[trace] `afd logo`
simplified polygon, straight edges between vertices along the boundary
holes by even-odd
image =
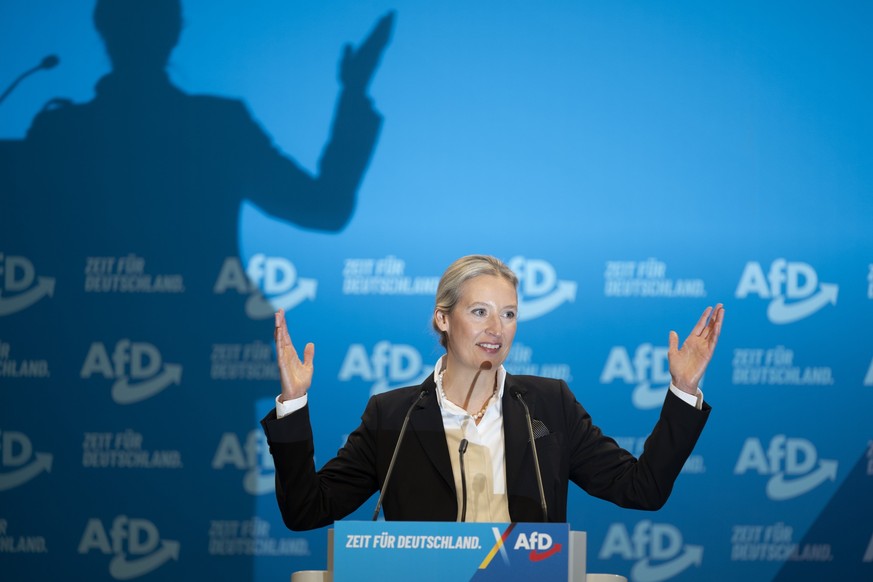
[[[23,311],[43,298],[53,296],[55,285],[55,277],[36,276],[36,271],[31,261],[21,256],[6,256],[0,253],[0,306],[0,317]]]
[[[78,554],[87,554],[94,550],[113,557],[109,565],[109,572],[114,580],[129,580],[142,576],[158,569],[170,560],[178,561],[180,549],[179,541],[162,540],[157,528],[151,521],[119,515],[113,520],[111,528],[107,531],[100,519],[95,518],[89,519],[78,547]]]
[[[223,294],[232,289],[240,294],[249,296],[245,306],[246,315],[252,319],[265,319],[271,317],[275,311],[281,308],[287,311],[292,309],[306,300],[315,300],[318,281],[314,279],[298,277],[297,269],[290,261],[283,257],[269,257],[263,254],[256,254],[251,257],[245,271],[238,257],[226,257],[213,289],[215,294]]]
[[[39,452],[34,454],[32,443],[25,433],[13,431],[0,431],[0,473],[0,491],[8,490],[23,485],[44,472],[50,472],[53,458],[52,454]]]
[[[212,469],[221,470],[228,466],[245,472],[243,479],[243,488],[249,495],[261,495],[275,491],[275,470],[264,432],[255,428],[246,435],[244,445],[236,433],[224,433],[221,438],[212,461]]]
[[[354,344],[350,345],[338,375],[339,381],[348,381],[354,378],[373,383],[369,394],[374,395],[386,392],[400,387],[419,384],[425,380],[433,371],[432,366],[424,366],[419,352],[412,346],[405,344],[393,344],[385,340],[377,342],[370,353],[363,344]]]
[[[623,523],[615,523],[610,526],[599,554],[599,558],[606,560],[617,556],[627,561],[635,561],[630,572],[631,579],[635,582],[659,582],[677,576],[692,566],[701,567],[704,550],[702,546],[684,544],[680,530],[671,524],[654,523],[649,520],[643,520],[635,525],[631,534]]]
[[[530,550],[529,559],[534,562],[544,560],[560,552],[562,548],[561,544],[553,542],[552,537],[548,534],[534,531],[527,534],[523,532],[519,533],[513,548],[515,550]]]
[[[111,390],[112,399],[115,403],[124,405],[136,403],[154,396],[173,384],[180,385],[183,369],[181,364],[163,363],[160,352],[153,344],[122,339],[114,346],[111,357],[105,344],[101,342],[93,342],[87,354],[80,373],[81,378],[87,379],[97,373],[108,380],[115,380]]]
[[[760,475],[771,475],[766,487],[767,497],[776,502],[795,498],[809,492],[828,480],[835,481],[837,476],[838,460],[819,459],[816,449],[810,441],[800,438],[789,438],[779,433],[772,438],[766,450],[758,438],[751,437],[746,440],[733,472],[738,476],[753,470]]]
[[[838,285],[829,283],[819,283],[817,273],[809,264],[798,262],[789,262],[781,258],[772,263],[766,275],[761,265],[753,261],[747,263],[735,293],[736,298],[743,299],[753,293],[761,298],[771,300],[767,310],[768,319],[775,324],[786,324],[795,322],[810,316],[829,304],[837,305]]]
[[[577,282],[558,280],[554,267],[546,261],[534,259],[529,259],[519,256],[511,259],[507,264],[519,279],[519,320],[524,321],[538,318],[556,309],[565,302],[575,302],[577,287]]]
[[[671,376],[669,371],[668,348],[644,343],[635,348],[633,358],[624,346],[616,346],[612,348],[600,376],[600,383],[609,384],[616,380],[620,380],[629,385],[635,385],[632,394],[632,402],[635,407],[642,410],[656,408],[662,406],[671,382]]]

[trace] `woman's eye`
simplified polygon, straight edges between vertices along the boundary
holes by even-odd
[[[474,309],[472,313],[477,316],[484,316],[486,313],[485,309],[479,308],[475,309]]]
[[[507,319],[515,319],[516,315],[517,314],[513,311],[509,311],[504,313],[504,317]]]

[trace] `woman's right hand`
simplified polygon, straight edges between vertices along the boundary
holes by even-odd
[[[311,384],[313,373],[313,363],[315,348],[313,343],[307,343],[304,349],[304,358],[302,363],[291,341],[284,315],[284,310],[281,309],[275,313],[275,322],[274,339],[276,344],[277,358],[280,373],[281,389],[280,401],[285,401],[305,396]]]

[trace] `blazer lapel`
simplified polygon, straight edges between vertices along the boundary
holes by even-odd
[[[529,407],[533,410],[532,399],[531,395],[522,384],[516,383],[513,377],[507,373],[502,400],[503,412],[507,490],[508,495],[516,490],[519,482],[530,477],[522,474],[522,465],[525,457],[529,452],[527,423],[523,406],[513,394],[517,391],[521,393]]]
[[[428,390],[428,394],[419,404],[410,417],[410,429],[418,440],[426,456],[436,469],[448,488],[455,494],[454,478],[441,413],[436,394],[436,386],[431,375],[422,383],[421,387]]]

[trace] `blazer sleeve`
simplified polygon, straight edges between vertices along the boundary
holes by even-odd
[[[285,526],[294,531],[313,529],[330,524],[354,511],[378,489],[375,467],[375,443],[372,432],[366,426],[366,419],[374,414],[374,403],[372,398],[363,416],[364,421],[348,438],[336,457],[327,462],[321,470],[316,472],[314,462],[314,446],[308,406],[278,420],[274,409],[261,422],[276,469],[276,496]]]
[[[672,490],[674,483],[697,441],[712,409],[705,402],[701,411],[697,410],[668,391],[659,419],[645,443],[643,452],[638,459],[625,450],[593,424],[590,416],[566,388],[564,394],[564,411],[570,439],[570,479],[592,495],[626,508],[656,510],[665,504]]]

